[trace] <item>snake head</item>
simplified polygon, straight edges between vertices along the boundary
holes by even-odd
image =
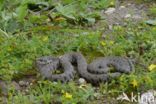
[[[50,56],[42,56],[44,57],[37,58],[35,62],[35,65],[39,68],[44,67],[46,65],[53,64],[51,65],[57,66],[59,63],[59,58],[54,57]]]

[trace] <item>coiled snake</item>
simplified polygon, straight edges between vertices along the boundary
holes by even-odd
[[[41,57],[36,59],[36,66],[41,75],[49,80],[54,81],[68,82],[69,81],[73,79],[76,73],[76,70],[74,70],[74,65],[76,65],[77,69],[77,73],[88,82],[93,83],[91,84],[96,84],[101,82],[105,82],[118,77],[123,73],[129,73],[133,71],[134,67],[133,63],[127,58],[125,58],[117,56],[111,56],[95,59],[92,63],[88,64],[87,63],[84,57],[81,53],[77,52],[70,52],[72,53],[68,53],[60,57],[56,57],[48,56]],[[57,71],[55,70],[62,70],[63,72],[64,73],[56,74],[52,73],[53,71]],[[112,66],[114,70],[113,72],[112,72],[110,67]]]

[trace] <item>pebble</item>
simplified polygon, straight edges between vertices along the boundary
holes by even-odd
[[[120,6],[119,9],[123,9],[127,7],[124,6]]]
[[[113,26],[111,25],[110,25],[107,27],[111,30],[113,30]]]
[[[139,20],[143,18],[139,15],[135,15],[131,17],[134,18],[132,19]]]
[[[109,15],[110,14],[114,13],[116,9],[114,8],[108,8],[105,12],[105,14]]]
[[[131,17],[131,14],[127,14],[123,17],[125,18],[126,18],[126,19]]]
[[[34,83],[30,83],[30,86],[34,85],[32,84]]]
[[[83,78],[79,78],[78,83],[81,85],[86,83],[86,80]]]
[[[54,81],[53,84],[55,85],[59,83]]]
[[[126,5],[130,6],[133,4],[129,3]]]
[[[29,82],[24,81],[20,80],[22,81],[19,81],[19,85],[22,86],[28,86]]]

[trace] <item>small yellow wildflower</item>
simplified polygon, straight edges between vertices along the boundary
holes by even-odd
[[[148,67],[149,71],[156,70],[156,64],[152,64]]]
[[[138,82],[134,79],[131,83],[133,86],[133,87],[137,87],[138,86]]]
[[[68,99],[72,99],[72,95],[66,92],[65,94],[64,92],[64,97]]]
[[[45,36],[41,39],[45,42],[48,41],[48,36]]]
[[[114,41],[111,41],[109,42],[111,46],[112,45],[114,44]]]
[[[100,42],[102,46],[106,46],[106,42],[102,41]]]

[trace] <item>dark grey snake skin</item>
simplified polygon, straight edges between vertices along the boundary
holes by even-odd
[[[81,53],[77,52],[71,52],[60,57],[56,57],[46,56],[38,58],[37,58],[36,62],[36,66],[39,71],[43,77],[47,78],[48,80],[55,81],[67,82],[73,79],[76,73],[76,70],[74,70],[74,65],[76,65],[78,74],[85,79],[86,79],[86,81],[91,83],[93,84],[97,84],[101,82],[103,82],[110,81],[111,79],[119,77],[122,73],[129,73],[133,71],[134,67],[132,62],[127,58],[125,58],[117,56],[110,56],[102,58],[98,58],[88,65],[84,57]],[[56,70],[61,70],[64,72],[60,74],[54,74],[51,72]],[[110,70],[111,65],[112,66],[114,70],[113,72]]]

